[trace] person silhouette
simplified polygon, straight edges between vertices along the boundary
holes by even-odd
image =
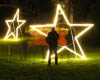
[[[49,32],[47,37],[46,38],[46,42],[48,43],[49,49],[49,54],[48,65],[52,64],[51,63],[51,55],[53,52],[54,50],[55,58],[55,63],[57,66],[58,62],[57,49],[57,47],[58,43],[57,43],[59,36],[55,29],[56,28],[52,28],[51,32]]]

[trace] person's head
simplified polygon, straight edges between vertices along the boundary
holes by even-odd
[[[55,28],[52,28],[52,31],[55,31]]]

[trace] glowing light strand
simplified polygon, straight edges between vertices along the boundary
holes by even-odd
[[[6,40],[11,36],[13,36],[15,40],[18,40],[18,31],[26,21],[24,20],[19,20],[19,10],[18,8],[13,18],[13,20],[7,20],[5,21],[8,27],[8,30],[6,36],[5,35],[4,40]],[[11,32],[11,27],[9,23],[14,23],[14,22],[17,18],[18,25],[15,31],[16,31],[15,35],[14,32]]]
[[[69,23],[69,22],[66,16],[65,15],[65,14],[62,8],[61,7],[59,3],[57,6],[56,15],[54,21],[54,23],[53,24],[39,25],[30,25],[31,28],[35,30],[41,34],[45,36],[47,36],[47,34],[46,34],[41,31],[35,28],[38,27],[56,27],[56,26],[58,19],[59,14],[62,14],[67,24],[71,27],[81,27],[79,26],[84,27],[88,27],[86,29],[81,32],[76,36],[75,35],[75,40],[82,55],[81,55],[73,50],[69,48],[66,46],[64,46],[57,51],[57,53],[59,53],[63,50],[66,49],[72,53],[82,58],[82,59],[86,59],[86,57],[80,44],[78,40],[78,38],[84,34],[91,28],[92,28],[94,24],[73,24]],[[48,50],[47,53],[46,60],[48,60],[49,52]],[[55,55],[50,56],[53,58]]]

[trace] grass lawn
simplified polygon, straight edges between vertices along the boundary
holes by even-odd
[[[100,51],[99,49],[100,47],[94,48],[96,49],[91,48],[87,48],[86,53],[86,57],[87,55],[88,60],[77,60],[70,58],[59,59],[59,65],[55,66],[54,62],[52,60],[52,65],[49,67],[48,68],[47,62],[43,61],[37,57],[35,55],[34,59],[32,58],[28,60],[26,60],[20,61],[19,57],[14,57],[15,55],[10,56],[9,61],[8,60],[7,51],[8,53],[7,49],[5,50],[3,49],[6,49],[2,46],[1,48],[0,46],[0,80],[100,80]],[[11,47],[13,48],[11,52],[14,53],[12,52],[16,52],[18,51],[13,49],[15,48]],[[39,53],[38,51],[41,51],[39,50],[37,51],[37,55]],[[20,49],[17,46],[18,50]]]

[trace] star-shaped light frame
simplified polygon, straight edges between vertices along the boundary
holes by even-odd
[[[13,36],[15,40],[18,40],[18,31],[26,21],[24,20],[19,20],[19,10],[18,8],[12,20],[7,20],[5,21],[8,27],[8,30],[6,36],[5,35],[4,40],[6,40],[11,36]],[[16,28],[16,33],[14,35],[14,32],[11,32],[11,27],[9,23],[14,23],[14,22],[17,18],[18,26]]]
[[[80,37],[84,34],[91,28],[95,25],[93,24],[71,24],[68,20],[63,10],[64,9],[62,9],[60,4],[58,4],[57,7],[56,15],[54,21],[54,23],[52,24],[38,25],[30,25],[30,27],[38,32],[46,37],[47,37],[47,34],[44,33],[38,29],[36,28],[45,27],[56,27],[56,26],[58,19],[59,14],[63,15],[64,18],[67,24],[71,27],[86,27],[84,30],[77,35],[75,37],[76,44],[77,44],[79,49],[81,53],[81,55],[75,51],[71,49],[67,46],[62,46],[62,48],[61,48],[56,52],[59,53],[63,50],[66,49],[72,53],[80,57],[85,60],[86,60],[86,57],[82,48],[78,40],[79,38]],[[49,49],[47,52],[46,60],[48,60],[49,53]],[[51,58],[55,57],[55,55],[52,55]]]

